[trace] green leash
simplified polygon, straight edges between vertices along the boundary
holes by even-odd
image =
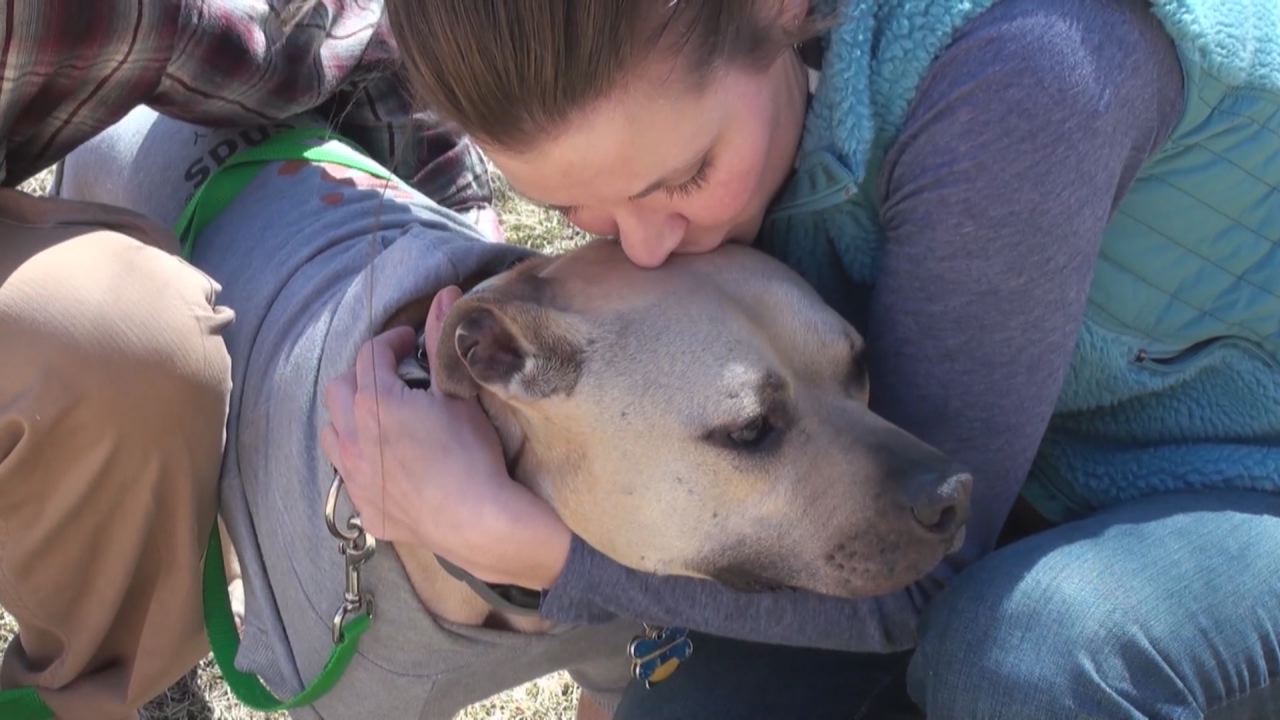
[[[202,577],[202,596],[205,625],[212,652],[227,685],[240,702],[255,710],[272,712],[310,705],[332,689],[355,656],[360,639],[372,624],[368,607],[352,615],[336,628],[334,648],[322,671],[301,693],[291,699],[281,700],[255,675],[238,670],[233,664],[241,644],[229,599],[219,532],[215,522],[205,554]],[[392,183],[398,182],[394,175],[324,128],[299,128],[274,135],[259,145],[237,153],[198,190],[178,220],[175,231],[181,243],[183,259],[191,260],[196,237],[238,197],[268,163],[295,160],[330,163],[352,168]],[[33,687],[0,691],[0,720],[52,720],[56,716]]]
[[[331,690],[355,656],[360,638],[370,627],[372,618],[366,613],[358,614],[344,626],[344,633],[340,642],[335,645],[322,671],[301,693],[289,700],[280,700],[255,675],[241,671],[233,665],[240,645],[240,638],[236,628],[228,594],[220,539],[216,523],[205,556],[203,578],[203,595],[206,630],[214,657],[227,685],[240,702],[255,710],[273,712],[309,705]],[[0,717],[9,717],[0,712]]]
[[[0,692],[0,717],[15,720],[51,720],[56,717],[53,712],[43,701],[34,688],[21,688]],[[13,642],[17,641],[16,637]]]
[[[300,694],[289,700],[280,700],[253,674],[242,672],[233,665],[241,643],[228,598],[220,536],[216,524],[210,537],[203,568],[203,594],[206,629],[214,657],[228,686],[241,702],[252,709],[263,711],[280,711],[311,704],[332,689],[354,657],[360,638],[371,626],[371,615],[366,611],[356,614],[343,625],[330,656],[322,671]],[[397,182],[392,174],[325,129],[301,128],[276,135],[259,145],[237,153],[196,193],[177,223],[176,232],[182,244],[184,258],[191,259],[195,240],[211,221],[224,211],[255,178],[268,163],[300,159],[335,164],[358,170],[388,182]]]

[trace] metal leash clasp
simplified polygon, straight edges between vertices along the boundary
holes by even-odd
[[[338,550],[345,560],[345,584],[342,603],[336,612],[332,622],[332,637],[335,645],[342,642],[346,625],[349,619],[362,611],[372,620],[374,612],[373,594],[361,588],[361,567],[376,552],[376,539],[364,530],[360,517],[356,512],[348,517],[344,526],[340,526],[337,520],[338,499],[344,484],[340,473],[335,470],[325,505],[325,520],[330,533],[339,541]]]

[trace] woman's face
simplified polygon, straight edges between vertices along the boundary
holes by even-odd
[[[558,133],[518,153],[489,145],[484,148],[514,189],[532,201],[562,211],[574,225],[593,235],[617,237],[630,260],[641,267],[658,267],[673,253],[705,253],[727,242],[750,242],[759,229],[766,207],[791,171],[802,129],[807,95],[807,74],[796,54],[787,51],[765,71],[728,67],[716,71],[698,90],[674,78],[669,62],[640,71],[610,96],[580,112]]]

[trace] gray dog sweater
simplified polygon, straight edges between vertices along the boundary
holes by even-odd
[[[468,223],[416,193],[393,189],[384,202],[382,182],[336,166],[287,162],[270,164],[197,239],[193,262],[223,286],[219,301],[235,310],[236,320],[224,337],[232,359],[233,385],[221,482],[221,510],[240,557],[246,592],[245,628],[236,666],[259,675],[279,695],[293,695],[319,673],[331,650],[330,622],[342,598],[345,566],[325,525],[323,507],[333,472],[317,444],[324,417],[319,401],[325,382],[353,366],[357,348],[399,308],[442,287],[492,275],[526,254],[516,248],[485,242]],[[375,597],[376,615],[355,659],[334,690],[311,708],[293,711],[299,718],[449,718],[466,705],[506,688],[566,667],[604,705],[611,705],[628,679],[627,641],[640,630],[631,622],[559,627],[545,636],[461,626],[437,620],[426,613],[390,545],[381,545],[363,578]],[[62,195],[125,206],[172,226],[196,186],[238,149],[259,143],[277,127],[218,132],[181,123],[141,108],[68,158],[63,177]]]

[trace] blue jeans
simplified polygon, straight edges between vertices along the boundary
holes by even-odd
[[[1040,533],[1000,549],[962,574],[930,607],[921,625],[919,645],[913,656],[840,653],[762,646],[703,636],[695,639],[695,656],[667,681],[650,689],[629,687],[615,716],[620,720],[655,720],[683,718],[916,718],[977,720],[1169,718],[1280,718],[1280,495],[1224,491],[1160,496],[1117,506]]]

